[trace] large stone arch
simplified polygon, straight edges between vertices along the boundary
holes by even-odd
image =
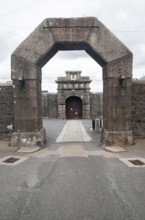
[[[15,132],[12,136],[12,146],[18,143],[23,144],[43,144],[42,116],[41,93],[41,68],[60,50],[85,50],[94,60],[100,64],[103,70],[104,98],[103,116],[104,120],[103,137],[104,143],[107,145],[115,144],[120,145],[128,144],[132,142],[131,120],[131,89],[132,67],[132,54],[127,47],[116,38],[97,18],[91,17],[85,17],[81,18],[47,18],[16,48],[11,57],[11,74],[13,82],[14,108],[14,126]],[[119,80],[120,75],[125,76],[126,83],[124,88],[120,87]],[[25,82],[22,89],[18,85],[19,79],[23,78]]]

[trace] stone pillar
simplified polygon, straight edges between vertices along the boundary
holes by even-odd
[[[83,93],[82,98],[83,96],[82,101],[82,118],[85,119],[89,119],[90,117],[90,89],[87,89],[82,91]]]
[[[113,68],[109,67],[108,70],[111,70],[110,75],[108,73],[108,76],[104,77],[104,94],[103,92],[104,98],[103,96],[104,104],[103,108],[104,124],[104,130],[103,137],[105,145],[117,145],[122,146],[133,143],[133,138],[131,128],[131,78],[127,70],[129,71],[129,69],[125,68],[127,66],[123,65],[122,66],[121,70],[120,68],[121,73],[117,74],[113,74]],[[122,88],[119,82],[119,77],[122,73],[125,77],[125,86]],[[116,67],[118,63],[115,63]],[[115,69],[118,70],[118,68]]]
[[[89,119],[90,117],[90,104],[82,104],[82,118],[85,119]]]
[[[17,85],[17,80],[14,80],[13,82],[14,102],[15,122],[15,130],[19,130],[23,132],[27,131],[29,132],[36,131],[36,132],[40,130],[42,127],[42,121],[41,116],[42,118],[41,105],[41,93],[39,93],[40,89],[39,89],[41,82],[38,80],[29,80],[25,79],[25,88],[21,90],[20,91]]]
[[[12,135],[11,145],[14,146],[43,146],[43,145],[45,141],[45,133],[43,128],[42,127],[42,105],[41,82],[41,73],[40,69],[36,67],[31,64],[30,66],[27,65],[24,66],[25,62],[19,60],[15,58],[13,61],[12,71],[13,87],[13,91],[14,113],[14,128],[15,132]],[[26,73],[24,75],[24,73],[29,67],[33,70],[29,76],[28,77]],[[19,72],[19,68],[20,66],[23,71]],[[19,81],[23,78],[23,82]],[[14,66],[17,65],[17,67]],[[23,69],[22,67],[23,64]]]

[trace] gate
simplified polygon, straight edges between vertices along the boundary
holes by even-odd
[[[66,101],[66,118],[69,119],[78,119],[82,118],[82,100],[78,97],[69,97]]]

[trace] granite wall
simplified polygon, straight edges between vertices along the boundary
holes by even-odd
[[[10,139],[12,130],[13,128],[13,97],[12,84],[8,83],[0,83],[0,140],[5,140]]]
[[[132,104],[132,118],[131,125],[133,132],[134,137],[141,138],[145,138],[145,81],[133,80],[132,83],[132,100],[131,98]],[[12,84],[8,83],[0,83],[0,140],[5,140],[10,139],[13,126],[13,95]],[[46,91],[42,93],[42,101],[43,117],[53,118],[57,118],[58,116],[57,101],[57,94],[50,94]],[[103,108],[103,97],[101,93],[91,93],[90,96],[90,108],[91,118],[95,118],[101,116],[102,116]]]
[[[145,81],[134,80],[132,83],[132,128],[134,137],[138,137],[145,138]]]
[[[53,118],[57,118],[58,117],[57,100],[57,94],[50,94],[46,91],[43,91],[42,94],[42,101],[43,117]],[[90,106],[89,116],[86,118],[96,118],[103,115],[103,94],[101,93],[90,93]],[[78,94],[78,97],[82,95]],[[64,99],[65,99],[65,97],[61,97]],[[65,111],[65,109],[62,110]],[[58,107],[60,107],[59,105]],[[60,116],[59,118],[61,118]],[[71,94],[70,95],[71,97]]]
[[[43,117],[53,118],[57,118],[58,116],[57,100],[57,94],[53,94],[46,92],[48,91],[43,91],[42,94],[42,109]]]
[[[90,112],[91,118],[96,118],[102,116],[103,116],[103,94],[101,93],[91,93],[90,96]]]

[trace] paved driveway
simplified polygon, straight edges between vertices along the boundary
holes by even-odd
[[[0,163],[0,220],[88,220],[145,220],[145,211],[144,207],[145,201],[145,166],[128,166],[121,158],[127,159],[129,157],[133,158],[139,156],[145,157],[138,150],[138,156],[135,151],[114,153],[106,151],[102,148],[99,141],[97,143],[93,137],[95,135],[90,129],[91,121],[80,121],[84,126],[86,133],[91,137],[91,141],[83,142],[55,142],[59,136],[67,121],[63,120],[45,120],[44,124],[46,125],[48,137],[47,147],[37,152],[29,154],[13,152],[7,151],[7,155],[1,154],[1,161],[6,156],[23,158],[19,163],[7,164]]]

